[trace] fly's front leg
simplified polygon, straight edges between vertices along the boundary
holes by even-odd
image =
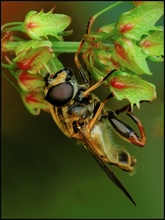
[[[91,120],[88,126],[89,129],[91,130],[95,124],[97,120],[101,113],[101,112],[105,105],[108,101],[109,99],[113,97],[113,95],[111,92],[106,98],[100,105],[96,113],[92,119]]]
[[[79,73],[82,80],[84,84],[86,84],[87,87],[89,87],[91,83],[91,77],[88,71],[85,71],[80,63],[79,58],[78,60],[78,56],[85,42],[84,39],[82,39],[78,48],[75,54],[74,60]]]
[[[83,98],[83,97],[87,97],[89,93],[96,89],[103,84],[108,77],[115,71],[117,70],[115,69],[113,70],[107,74],[104,78],[96,83],[92,86],[87,89],[88,90],[82,91],[81,90],[81,94],[79,94],[78,98],[79,100]],[[100,113],[102,109],[107,102],[111,97],[113,97],[112,93],[111,95],[110,93],[105,100],[100,104],[100,108],[99,106],[100,111]]]
[[[78,56],[82,49],[84,45],[85,41],[85,39],[83,38],[80,43],[78,48],[75,54],[74,61],[75,63],[81,78],[84,84],[86,84],[87,88],[88,87],[91,85],[92,79],[90,74],[86,67],[85,66],[85,71],[81,64],[78,58]],[[87,26],[86,33],[87,35],[88,31],[89,28],[88,28],[90,24],[90,20],[92,19],[90,19]]]
[[[101,112],[105,105],[108,101],[109,99],[113,97],[113,95],[111,92],[106,98],[100,105],[95,115],[91,120],[88,126],[90,130],[92,129],[97,120],[101,113]],[[99,81],[84,92],[83,91],[83,95],[84,97],[88,95],[89,93],[97,88],[104,83],[105,80],[115,71],[116,71],[115,69],[113,70],[106,75],[103,79]]]
[[[114,111],[116,112],[109,111],[108,118],[111,124],[118,133],[119,133],[121,137],[127,141],[136,145],[142,147],[144,146],[146,142],[146,138],[143,125],[142,124],[138,118],[131,112],[131,106],[129,105],[127,105],[122,108],[118,110]],[[117,115],[124,111],[128,111],[127,112],[126,114],[136,123],[140,133],[141,137],[140,139],[138,136],[132,128],[128,125],[117,118],[116,115]]]
[[[81,76],[83,72],[84,74],[84,71],[79,61],[78,56],[82,49],[85,42],[84,38],[83,38],[80,43],[78,48],[75,54],[74,60],[78,70],[80,74]],[[87,25],[86,30],[86,34],[89,34],[91,31],[92,25],[95,19],[94,15],[93,17],[90,18]]]
[[[75,54],[74,61],[75,63],[81,78],[84,83],[84,84],[89,85],[91,85],[91,76],[88,70],[87,69],[87,68],[85,68],[86,70],[85,71],[81,64],[78,58],[78,56],[82,49],[84,45],[86,40],[85,39],[85,35],[84,35]],[[109,7],[101,11],[90,18],[87,25],[86,30],[86,35],[88,36],[93,31],[91,31],[93,24],[97,17],[106,11],[108,11],[112,6]]]
[[[113,70],[107,74],[104,78],[96,83],[84,92],[83,93],[85,97],[88,93],[89,93],[97,88],[102,85],[105,81],[112,73],[116,71],[116,69]],[[104,100],[107,102],[109,100],[109,96],[106,96],[108,97]],[[111,98],[111,93],[110,96]]]

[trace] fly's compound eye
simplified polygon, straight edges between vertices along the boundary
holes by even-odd
[[[64,106],[66,104],[72,99],[73,95],[73,90],[74,90],[72,85],[70,83],[64,82],[66,83],[62,83],[52,87],[49,89],[47,94],[45,98],[48,102],[55,106],[60,107]]]

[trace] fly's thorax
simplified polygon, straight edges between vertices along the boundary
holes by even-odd
[[[92,94],[87,95],[89,96],[84,97],[80,100],[76,99],[78,98],[73,99],[70,103],[68,103],[67,107],[68,117],[77,117],[79,118],[77,122],[80,126],[84,120],[84,124],[89,123],[90,121],[94,116],[100,104],[99,99]]]
[[[71,138],[78,139],[78,140],[83,139],[82,135],[81,133],[80,135],[79,128],[84,130],[85,137],[87,137],[89,133],[90,135],[90,130],[88,130],[88,126],[98,109],[100,105],[100,101],[94,94],[90,94],[86,97],[85,97],[80,101],[76,99],[72,99],[67,105],[60,107],[52,106],[51,109],[51,113],[54,119],[54,120],[62,132],[67,136]],[[102,115],[102,111],[98,119],[98,121]]]

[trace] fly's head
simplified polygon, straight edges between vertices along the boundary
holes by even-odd
[[[73,72],[74,71],[70,68],[67,67],[63,69],[52,75],[48,73],[44,78],[45,83],[44,94],[44,98],[50,103],[55,106],[60,107],[67,105],[70,101],[74,99],[74,98],[77,93],[78,89],[77,80],[76,82]]]

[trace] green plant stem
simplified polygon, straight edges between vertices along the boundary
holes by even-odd
[[[18,25],[18,26],[23,24],[23,22],[9,22],[11,23],[7,23],[1,26],[1,30],[2,30],[7,27],[10,26]]]
[[[15,66],[11,64],[6,64],[1,62],[1,66],[8,69],[13,69]]]
[[[120,4],[124,2],[123,1],[119,1],[115,3],[102,10],[93,16],[93,19],[95,19],[102,14],[111,9],[114,7],[115,7]]]
[[[80,42],[53,42],[52,45],[52,49],[53,49],[55,53],[75,53],[77,50],[79,46]],[[82,52],[84,52],[89,46],[90,45],[86,43],[85,42],[81,51]],[[113,45],[111,44],[104,44],[105,46],[109,46],[109,47]]]
[[[62,42],[58,41],[54,41],[53,43],[52,41],[52,49],[53,49],[55,53],[75,53],[77,50],[80,43],[81,42],[70,42],[60,41]],[[20,46],[20,42],[7,42],[5,46],[5,49],[8,50],[12,50],[14,48],[18,48],[16,47]],[[83,50],[87,49],[88,45],[85,43],[82,51],[85,51]]]
[[[52,49],[53,49],[55,53],[75,53],[77,50],[80,43],[81,42],[53,42],[52,45]],[[85,43],[82,51],[83,53],[83,50],[87,49],[88,45],[86,44]]]
[[[111,9],[114,7],[115,7],[120,4],[124,2],[123,1],[119,1],[111,5],[97,13],[91,18],[90,23],[88,27],[88,33],[91,33],[92,26],[97,17],[98,17],[102,14]]]
[[[54,41],[53,43],[52,41],[52,49],[53,49],[55,53],[75,53],[77,50],[79,46],[80,42],[72,42],[60,41],[62,42],[58,41]],[[18,48],[16,47],[20,46],[20,42],[7,42],[5,46],[6,50],[12,50],[14,48]],[[85,42],[81,51],[82,52],[88,48],[89,46],[90,45],[86,43]],[[110,46],[110,44],[106,44],[104,45]]]
[[[7,76],[5,76],[7,75],[2,72],[3,77],[5,77],[5,78],[16,90],[20,93],[21,93],[21,89],[12,82]],[[11,71],[10,70],[10,72],[11,72]],[[12,75],[13,75],[13,74],[12,73]]]

